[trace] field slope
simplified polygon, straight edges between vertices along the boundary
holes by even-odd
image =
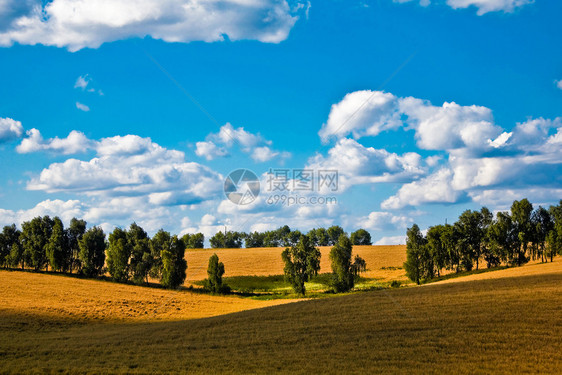
[[[471,276],[472,280],[459,279],[417,287],[359,293],[340,297],[305,301],[201,319],[173,321],[85,322],[73,325],[64,324],[43,311],[29,310],[25,318],[30,323],[37,319],[51,320],[51,324],[37,327],[32,324],[13,325],[9,311],[2,310],[0,338],[0,372],[163,373],[172,371],[196,373],[268,373],[275,372],[298,373],[374,373],[506,373],[539,372],[558,373],[562,366],[562,263],[559,259],[552,264],[541,264]]]

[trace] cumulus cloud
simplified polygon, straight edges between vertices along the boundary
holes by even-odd
[[[406,244],[406,237],[404,236],[385,236],[380,239],[373,244],[378,245],[397,245]]]
[[[228,150],[236,145],[245,153],[249,154],[252,159],[257,162],[265,162],[277,157],[283,159],[290,157],[290,153],[278,151],[271,149],[272,141],[265,139],[262,135],[249,132],[242,127],[235,128],[229,123],[227,123],[220,128],[219,133],[212,133],[208,135],[206,141],[197,142],[195,152],[197,156],[202,157],[208,160],[212,160],[221,157],[225,157],[230,155]]]
[[[34,128],[26,132],[27,136],[16,149],[18,153],[28,153],[42,151],[49,151],[66,155],[84,152],[91,148],[94,143],[90,140],[81,132],[72,130],[67,137],[62,139],[57,137],[45,140],[42,136],[39,130]]]
[[[39,203],[33,208],[25,210],[19,210],[15,211],[11,210],[0,209],[0,225],[9,225],[13,223],[18,225],[24,221],[28,221],[35,217],[48,215],[52,217],[57,216],[61,218],[65,223],[69,223],[73,217],[82,217],[85,211],[82,203],[78,200],[71,200],[65,201],[56,199],[54,200],[46,200]]]
[[[54,0],[47,2],[36,0],[12,0],[4,0],[0,4],[9,11],[0,13],[4,14],[0,20],[0,45],[9,46],[15,43],[30,45],[40,44],[67,48],[71,51],[76,51],[86,47],[97,48],[103,43],[135,37],[143,37],[148,36],[168,42],[214,41],[250,39],[268,43],[277,43],[285,40],[298,18],[298,7],[291,8],[285,0],[240,1],[236,0],[145,0],[141,1],[123,0]]]
[[[402,215],[396,215],[389,212],[373,211],[367,216],[358,218],[356,222],[356,226],[362,228],[374,231],[387,231],[392,230],[403,229],[407,227],[410,223],[413,223],[413,219],[410,217]]]
[[[175,150],[169,150],[153,142],[148,138],[144,138],[134,135],[105,138],[93,144],[92,148],[96,150],[96,157],[88,161],[71,158],[61,163],[54,163],[28,182],[27,186],[28,190],[37,190],[49,192],[73,192],[91,195],[118,196],[145,196],[151,203],[159,205],[187,205],[201,202],[217,195],[222,186],[221,176],[208,168],[197,163],[185,161],[185,153]]]
[[[535,0],[446,0],[447,5],[454,9],[461,9],[468,8],[473,6],[477,8],[477,14],[482,15],[489,12],[496,12],[501,11],[507,13],[511,13],[517,8],[533,2]],[[431,0],[419,0],[419,5],[426,7],[431,4]],[[392,0],[397,3],[404,3],[414,1],[418,0]]]
[[[426,168],[419,153],[410,152],[400,155],[386,150],[363,146],[355,140],[345,138],[339,140],[328,152],[327,156],[318,154],[309,160],[306,168],[317,170],[338,170],[342,191],[355,184],[407,181],[426,173]]]
[[[11,141],[17,139],[21,137],[23,133],[23,127],[20,121],[17,121],[10,118],[0,118],[0,143]]]

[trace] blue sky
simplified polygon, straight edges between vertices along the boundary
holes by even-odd
[[[416,221],[422,228],[454,219],[466,208],[507,209],[514,199],[529,198],[534,204],[550,205],[562,198],[562,77],[562,3],[548,0],[316,1],[246,0],[242,1],[146,0],[140,5],[134,1],[0,0],[0,224],[19,222],[40,214],[59,215],[67,222],[75,215],[107,230],[136,221],[152,233],[162,227],[175,233],[201,231],[209,236],[225,225],[234,230],[262,230],[286,224],[301,229],[338,224],[350,231],[364,226],[379,243],[401,243],[406,228]],[[289,206],[267,204],[267,170],[339,170],[338,191],[284,192],[286,196],[304,195],[306,203]],[[253,203],[241,206],[228,201],[223,192],[224,177],[237,168],[248,168],[261,177],[262,193]],[[335,197],[337,204],[311,204],[310,197]]]

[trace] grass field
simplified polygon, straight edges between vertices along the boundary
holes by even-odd
[[[182,313],[182,304],[178,313],[163,314],[157,318],[127,317],[119,307],[113,310],[120,319],[87,311],[108,302],[106,293],[112,294],[111,301],[140,299],[133,292],[154,294],[152,298],[170,293],[176,304],[202,301],[199,309],[211,314],[227,312],[214,303],[230,303],[233,312],[238,299],[231,297],[217,297],[128,286],[99,281],[73,280],[58,276],[0,271],[3,300],[0,319],[0,372],[93,373],[165,373],[169,372],[210,373],[216,372],[233,373],[376,373],[560,373],[562,366],[562,260],[557,258],[554,263],[536,264],[467,276],[421,286],[360,293],[333,298],[309,300],[199,319],[189,319],[197,314]],[[267,306],[261,301],[242,299],[244,304],[256,303],[253,307]],[[76,289],[68,290],[62,285],[54,285],[60,280]],[[27,303],[16,302],[21,295],[27,296]],[[60,309],[55,305],[62,300],[64,304]],[[83,312],[74,314],[74,308]]]
[[[214,252],[218,255],[220,260],[225,266],[225,277],[242,276],[266,276],[283,274],[283,263],[280,255],[284,248],[251,248],[247,249],[187,249],[186,258],[188,263],[187,282],[200,281],[207,277],[206,272],[209,258]],[[401,268],[406,259],[406,250],[405,245],[392,245],[388,246],[354,246],[353,253],[366,259],[368,271],[361,275],[367,278],[374,278],[384,281],[399,280],[406,281],[405,271]],[[330,247],[320,247],[321,253],[321,273],[331,272],[329,257]]]

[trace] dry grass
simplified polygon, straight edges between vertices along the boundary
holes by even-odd
[[[37,315],[47,318],[62,319],[72,321],[148,321],[193,319],[213,316],[289,302],[281,300],[275,301],[259,301],[235,297],[222,297],[183,291],[179,292],[156,288],[142,287],[95,280],[80,279],[73,277],[15,271],[0,271],[0,285],[2,285],[2,303],[0,307],[0,314],[13,316],[24,323]]]
[[[220,260],[225,266],[225,277],[238,276],[266,276],[283,274],[283,263],[281,259],[281,253],[284,248],[251,248],[247,249],[218,249],[188,250],[185,255],[188,263],[187,278],[188,283],[201,280],[207,277],[206,272],[209,258],[214,252],[218,255]],[[401,268],[406,259],[406,245],[392,245],[390,246],[354,246],[353,252],[366,259],[368,271],[361,276],[369,278],[379,278],[383,281],[400,280],[406,281],[405,272]],[[320,247],[322,255],[320,273],[331,272],[329,257],[330,247]]]
[[[560,373],[562,366],[562,259],[554,263],[531,265],[416,287],[376,291],[325,299],[311,300],[201,319],[180,321],[110,323],[96,322],[68,325],[73,316],[64,321],[47,308],[33,309],[34,303],[18,307],[20,313],[26,310],[27,325],[12,325],[14,309],[0,311],[0,372],[159,373],[179,372],[204,373],[412,373]],[[2,283],[13,276],[21,277],[17,285],[29,288],[41,278],[52,280],[55,276],[3,273]],[[78,306],[89,303],[77,290],[76,294],[61,294],[55,300]],[[102,301],[106,299],[102,294],[123,287],[128,290],[116,294],[124,298],[134,288],[108,283],[95,293]],[[42,299],[59,291],[53,284],[52,290],[32,295]],[[13,287],[2,293],[12,300],[21,292]],[[178,292],[187,299],[204,297]],[[89,282],[78,287],[95,288]],[[30,323],[43,321],[40,327]],[[149,292],[159,294],[165,291],[155,290]],[[73,283],[86,281],[64,280]]]

